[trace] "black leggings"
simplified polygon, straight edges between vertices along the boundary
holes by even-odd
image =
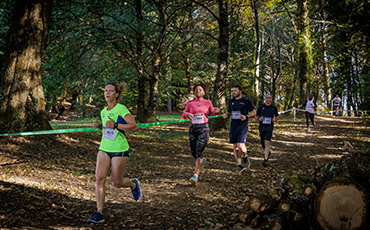
[[[314,114],[312,113],[310,113],[306,111],[305,114],[306,112],[306,123],[308,128],[309,126],[309,120],[311,120],[312,124],[315,125],[314,120]]]
[[[205,124],[191,124],[189,128],[189,136],[191,152],[192,156],[196,159],[203,158],[203,153],[205,149],[207,143],[209,139],[209,135],[210,131],[208,124],[207,123]]]

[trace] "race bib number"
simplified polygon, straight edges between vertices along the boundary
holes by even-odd
[[[111,140],[115,140],[116,136],[116,130],[112,128],[103,127],[103,138],[106,139]]]
[[[204,123],[204,115],[202,114],[194,114],[194,117],[192,121],[193,124],[200,124]]]
[[[240,118],[241,112],[239,111],[232,111],[232,119],[242,119]]]
[[[262,123],[263,124],[271,124],[272,122],[272,118],[270,117],[264,117]]]

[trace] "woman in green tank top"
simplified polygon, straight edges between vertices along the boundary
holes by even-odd
[[[138,129],[137,123],[127,108],[123,105],[118,103],[118,99],[123,89],[124,88],[113,82],[110,82],[105,84],[105,98],[108,104],[101,112],[102,123],[101,124],[96,121],[93,124],[93,128],[102,130],[102,134],[103,134],[97,157],[96,170],[96,190],[97,212],[87,221],[94,223],[104,223],[103,208],[105,197],[105,186],[106,178],[111,167],[112,178],[115,188],[130,187],[133,194],[133,198],[137,201],[141,196],[141,191],[139,186],[139,182],[136,178],[132,179],[128,178],[124,178],[124,174],[129,157],[129,146],[124,131],[137,131]]]

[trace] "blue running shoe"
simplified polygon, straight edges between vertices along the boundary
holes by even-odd
[[[141,194],[141,190],[139,186],[139,182],[138,179],[135,178],[131,180],[136,184],[135,188],[131,189],[133,196],[134,200],[136,200],[136,201],[140,199],[142,192]]]
[[[97,212],[92,216],[94,217],[89,218],[88,221],[90,223],[101,223],[105,222],[104,217],[103,219],[103,214],[99,213],[101,212]]]
[[[201,174],[203,172],[205,161],[206,163],[206,159],[207,158],[203,157],[203,161],[202,166],[200,172]]]
[[[195,175],[194,175],[188,180],[193,184],[191,185],[196,185],[198,181],[198,177]]]
[[[239,165],[238,166],[236,170],[233,170],[235,171],[233,172],[240,173],[244,170],[244,166],[241,164]]]
[[[249,168],[250,166],[250,161],[248,157],[248,156],[247,154],[244,158],[243,156],[243,160],[244,166],[245,168]]]

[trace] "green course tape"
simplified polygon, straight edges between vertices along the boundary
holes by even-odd
[[[100,131],[99,129],[95,129],[91,127],[90,128],[86,128],[66,129],[52,130],[36,131],[26,132],[16,133],[4,134],[0,134],[0,138],[2,136],[21,136],[34,135],[55,134],[67,133],[82,132],[89,132]],[[164,121],[160,122],[144,123],[140,123],[138,124],[138,128],[144,128],[158,126],[169,124],[173,124],[177,123],[188,122],[190,121],[190,119],[186,119],[184,120],[180,120]],[[223,115],[218,115],[214,116],[210,116],[209,118],[213,118],[220,117]]]

